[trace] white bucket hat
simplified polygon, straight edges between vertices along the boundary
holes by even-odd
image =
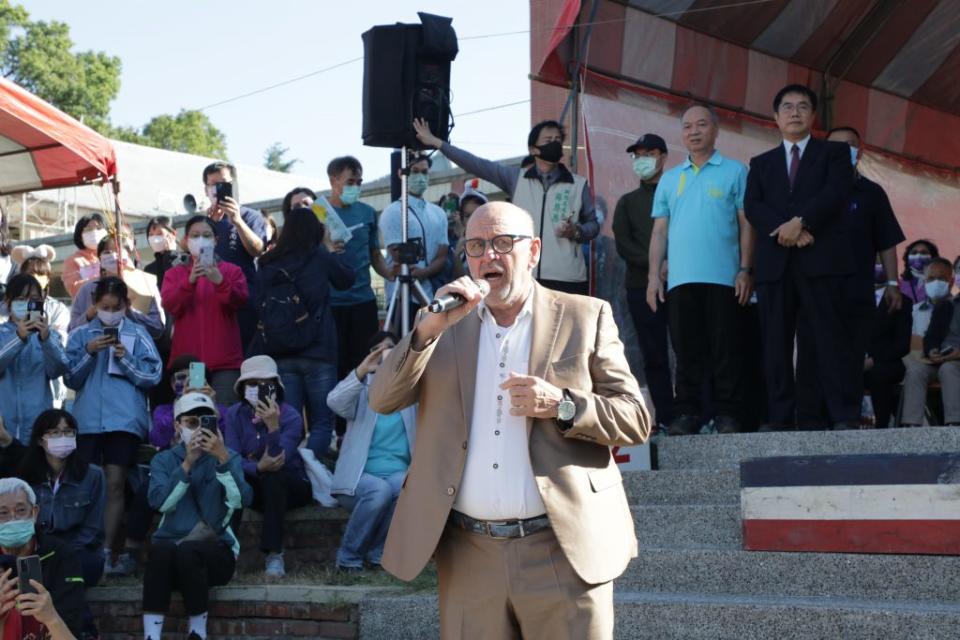
[[[263,380],[276,379],[280,388],[285,390],[279,375],[276,363],[271,357],[264,355],[250,357],[241,364],[240,376],[235,384],[234,390],[237,396],[242,398],[243,394],[241,388],[244,382],[248,380]]]

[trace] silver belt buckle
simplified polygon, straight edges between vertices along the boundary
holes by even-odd
[[[492,526],[498,526],[503,527],[507,526],[507,521],[488,521],[484,524],[486,524],[487,531],[487,535],[495,539],[509,539],[510,536],[496,535],[493,533]]]

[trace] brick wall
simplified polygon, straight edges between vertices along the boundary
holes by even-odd
[[[213,640],[237,639],[256,640],[278,638],[353,639],[358,637],[359,608],[356,604],[337,605],[297,602],[292,603],[235,601],[212,602],[208,624],[208,639]],[[125,640],[142,637],[142,611],[140,602],[91,602],[91,608],[99,623],[102,640]],[[187,630],[187,620],[181,601],[175,600],[172,604],[164,628],[164,639],[185,637]]]
[[[323,510],[316,506],[291,512],[286,522],[284,537],[285,562],[288,569],[300,566],[317,566],[333,564],[348,516],[346,512],[339,510]],[[259,550],[262,522],[259,518],[247,517],[246,513],[238,533],[241,551],[238,561],[238,571],[263,570],[264,554]]]

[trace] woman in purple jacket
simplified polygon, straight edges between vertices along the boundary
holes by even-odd
[[[285,575],[283,553],[284,518],[288,510],[309,504],[312,499],[311,487],[297,448],[303,436],[303,422],[301,414],[284,402],[284,388],[279,376],[276,362],[268,356],[253,356],[243,362],[235,390],[237,396],[244,399],[227,410],[225,421],[225,443],[228,448],[240,454],[245,479],[254,491],[253,509],[263,514],[263,528],[260,548],[266,555],[266,577],[281,578]]]

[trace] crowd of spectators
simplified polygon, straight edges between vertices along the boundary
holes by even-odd
[[[181,226],[160,215],[145,227],[153,262],[142,266],[131,229],[96,214],[79,219],[61,277],[71,300],[69,307],[50,296],[54,250],[0,243],[0,276],[5,284],[0,315],[0,527],[0,623],[27,630],[43,625],[51,638],[96,637],[96,626],[82,594],[104,576],[143,575],[144,638],[159,639],[173,591],[183,595],[192,637],[205,638],[209,588],[231,581],[239,552],[238,526],[246,507],[262,513],[261,551],[266,579],[285,578],[284,533],[288,511],[311,503],[314,496],[302,449],[332,469],[330,493],[350,515],[336,555],[336,566],[346,573],[379,566],[390,521],[415,446],[417,408],[386,415],[371,410],[366,394],[378,368],[397,341],[398,318],[381,321],[370,273],[384,277],[390,297],[407,262],[417,308],[441,286],[467,273],[464,230],[471,213],[488,201],[478,179],[493,183],[530,212],[545,248],[535,276],[546,287],[587,294],[588,243],[599,234],[600,208],[586,180],[563,165],[564,130],[551,120],[534,126],[526,142],[530,155],[521,170],[479,158],[434,136],[422,122],[414,123],[420,139],[479,177],[435,203],[425,200],[432,160],[416,156],[409,165],[408,238],[418,250],[403,257],[400,201],[378,213],[360,200],[363,168],[352,156],[337,157],[328,165],[329,196],[298,187],[283,198],[281,226],[231,197],[237,170],[226,162],[209,165],[201,176],[212,206]],[[754,159],[750,169],[716,149],[719,115],[699,104],[683,110],[678,125],[687,156],[667,171],[668,146],[661,135],[647,132],[626,150],[639,186],[619,199],[611,224],[617,251],[626,263],[626,293],[657,418],[670,435],[792,428],[847,428],[853,419],[836,408],[870,398],[877,426],[925,424],[930,386],[941,387],[944,424],[960,425],[960,295],[960,258],[951,264],[928,239],[907,244],[899,275],[895,248],[904,238],[884,192],[857,171],[861,145],[855,129],[835,129],[824,143],[809,137],[816,95],[795,85],[779,93],[774,108],[786,142],[778,156],[789,208],[802,220],[773,218],[764,155]],[[794,201],[793,183],[804,184],[803,153],[829,164],[832,214]],[[832,336],[847,336],[850,355],[823,363],[825,330],[809,317],[817,302],[837,307]],[[832,361],[838,372],[856,371],[856,390],[839,400],[813,381]],[[32,594],[18,592],[15,556],[40,555],[43,581]],[[793,393],[785,413],[748,389],[747,379],[769,379]],[[833,235],[850,239],[853,249],[849,266],[830,254]],[[770,355],[771,320],[797,329],[779,334],[778,354]],[[336,239],[324,217],[335,213],[351,233]],[[768,375],[796,350],[796,371]],[[764,341],[745,328],[751,320],[762,325]],[[779,296],[797,299],[776,309],[768,303]],[[828,267],[813,266],[812,246]]]

